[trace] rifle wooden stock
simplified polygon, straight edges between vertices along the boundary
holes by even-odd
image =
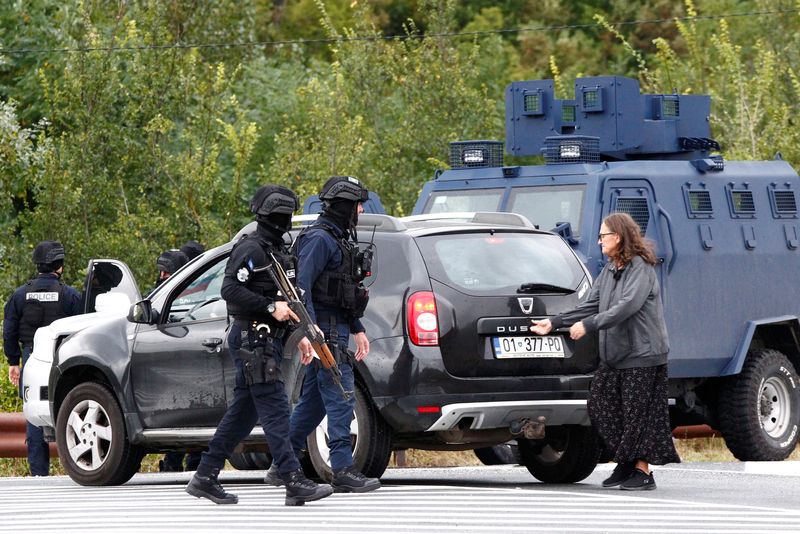
[[[300,295],[289,279],[280,263],[272,256],[273,263],[265,268],[287,301],[290,309],[298,316],[299,320],[296,324],[311,344],[323,367],[331,373],[333,380],[340,388],[344,399],[349,399],[353,392],[345,390],[341,382],[341,372],[334,356],[325,342],[323,335],[312,321],[303,303],[300,299]]]
[[[312,347],[319,357],[320,361],[322,365],[325,369],[330,369],[335,366],[338,368],[335,359],[326,343],[311,342]]]

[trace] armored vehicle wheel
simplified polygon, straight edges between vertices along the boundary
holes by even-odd
[[[380,477],[386,471],[391,455],[391,438],[390,429],[362,390],[357,386],[355,392],[356,400],[353,419],[351,423],[351,440],[353,448],[353,460],[355,468],[368,477]],[[309,436],[307,441],[309,456],[315,471],[324,481],[329,482],[332,478],[332,470],[330,466],[330,452],[327,442],[327,416],[313,433]]]
[[[91,382],[77,385],[66,397],[59,410],[56,425],[56,438],[61,462],[68,475],[79,484],[93,486],[105,486],[122,484],[129,480],[138,469],[142,458],[142,451],[137,447],[131,445],[126,434],[125,423],[118,403],[108,388],[100,383]]]
[[[592,473],[597,464],[600,452],[595,435],[590,427],[574,426],[564,426],[560,427],[547,427],[544,440],[534,440],[518,439],[521,462],[535,478],[545,483],[573,483],[584,479]]]
[[[774,349],[759,349],[749,352],[740,374],[727,378],[721,389],[719,407],[719,425],[727,446],[736,458],[743,461],[765,461],[784,460],[795,449],[798,441],[798,424],[800,420],[800,398],[798,390],[798,376],[794,367],[785,355]]]
[[[485,465],[517,464],[521,462],[518,447],[515,442],[508,442],[489,447],[474,449],[475,456]]]

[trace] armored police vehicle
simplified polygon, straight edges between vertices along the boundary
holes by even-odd
[[[706,422],[721,431],[732,454],[742,460],[781,460],[794,450],[798,441],[799,401],[797,368],[800,364],[800,308],[792,280],[800,271],[800,225],[797,202],[800,180],[792,167],[777,154],[774,161],[726,161],[713,153],[721,148],[710,136],[708,95],[640,94],[637,80],[607,76],[576,79],[574,99],[556,99],[552,80],[514,82],[506,88],[506,151],[513,156],[543,155],[543,165],[504,166],[501,141],[472,141],[451,143],[451,169],[437,174],[423,189],[414,210],[414,214],[462,211],[509,211],[524,215],[540,228],[560,232],[593,274],[598,274],[604,262],[596,237],[603,218],[613,212],[628,212],[640,226],[643,234],[655,243],[670,343],[669,368],[673,425]]]

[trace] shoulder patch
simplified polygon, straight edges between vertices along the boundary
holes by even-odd
[[[245,267],[241,267],[237,272],[237,280],[243,283],[247,282],[247,279],[248,281],[250,275],[250,271]]]

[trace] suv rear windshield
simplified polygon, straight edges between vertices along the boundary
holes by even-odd
[[[429,198],[423,210],[423,213],[436,213],[455,212],[498,211],[499,204],[503,193],[503,189],[478,189],[474,190],[458,190],[433,192]]]
[[[576,289],[585,275],[578,259],[562,239],[556,235],[512,232],[494,232],[484,231],[479,233],[445,234],[423,236],[417,239],[432,278],[468,294],[515,293],[521,284],[536,283]]]

